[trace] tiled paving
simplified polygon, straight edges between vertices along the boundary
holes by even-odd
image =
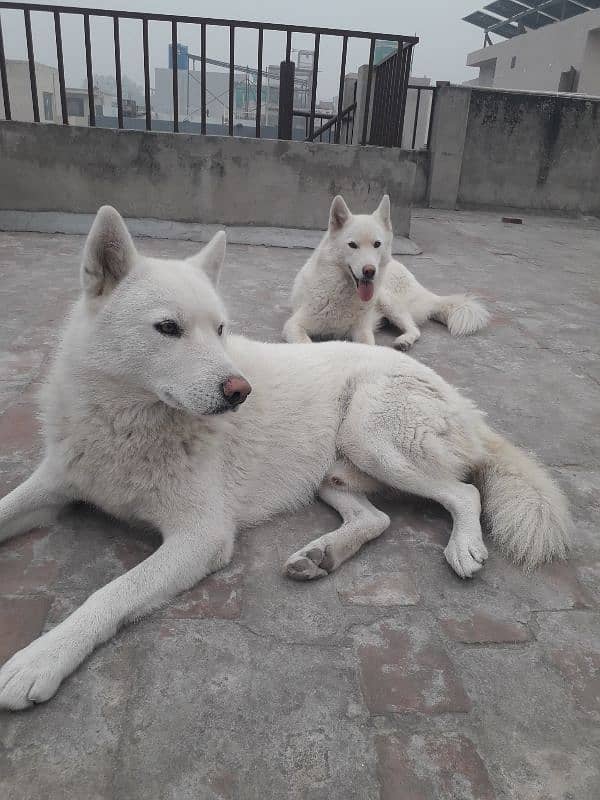
[[[0,797],[4,800],[135,800],[139,798],[193,800],[596,800],[600,795],[600,549],[598,523],[600,480],[600,224],[529,217],[523,226],[502,226],[497,215],[422,211],[414,218],[413,233],[424,254],[404,260],[427,285],[444,293],[466,288],[487,298],[495,318],[489,330],[469,339],[453,340],[442,326],[427,324],[413,353],[473,397],[503,433],[539,454],[568,493],[577,523],[572,559],[526,576],[493,551],[484,569],[472,582],[459,581],[446,566],[442,555],[450,520],[438,506],[410,498],[380,503],[393,520],[389,530],[331,577],[311,584],[297,584],[282,576],[283,561],[303,544],[337,524],[335,512],[318,504],[296,515],[280,517],[240,537],[232,565],[160,611],[127,629],[89,658],[49,703],[20,714],[0,714]],[[26,476],[40,452],[36,397],[63,316],[77,293],[81,236],[0,233],[0,495]],[[157,546],[156,539],[85,508],[73,508],[51,530],[37,530],[0,546],[0,661],[62,619],[98,587],[137,563]],[[288,311],[288,291],[307,251],[232,245],[222,286],[238,331],[276,341]],[[197,246],[189,242],[141,240],[140,249],[156,255],[190,254]],[[378,339],[389,344],[393,334],[383,331]]]

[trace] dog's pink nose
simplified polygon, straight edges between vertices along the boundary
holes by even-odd
[[[222,385],[223,392],[225,397],[232,406],[236,406],[244,402],[252,390],[251,385],[244,378],[237,376],[231,376],[225,380]]]
[[[376,271],[374,267],[370,266],[365,266],[363,269],[363,275],[366,279],[371,280],[374,278],[375,274]]]

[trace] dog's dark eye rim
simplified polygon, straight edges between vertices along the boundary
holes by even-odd
[[[175,320],[168,319],[154,324],[154,328],[163,335],[173,337],[181,337],[183,333],[183,330]]]
[[[217,331],[218,336],[222,336],[224,329],[224,323],[222,323],[218,326]]]
[[[379,248],[381,245],[381,241],[378,240],[374,242],[374,248]]]
[[[353,249],[358,249],[359,247],[359,246],[356,242],[352,241],[351,241],[347,244]]]

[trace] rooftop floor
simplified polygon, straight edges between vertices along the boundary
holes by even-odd
[[[437,505],[410,499],[381,503],[393,520],[390,529],[331,577],[304,585],[284,578],[281,565],[301,545],[337,525],[335,512],[320,504],[241,535],[231,565],[161,611],[125,629],[86,661],[49,703],[20,714],[0,714],[0,796],[6,800],[100,800],[154,798],[169,800],[418,800],[516,800],[596,800],[600,795],[600,542],[598,532],[600,465],[600,226],[596,223],[527,217],[523,226],[501,225],[497,215],[422,211],[413,220],[413,234],[424,254],[403,259],[427,286],[444,293],[467,289],[486,298],[495,315],[491,328],[469,339],[453,339],[442,326],[427,323],[413,353],[478,402],[498,429],[541,457],[570,496],[577,524],[572,560],[525,575],[494,552],[474,581],[460,581],[446,565],[442,554],[451,521]],[[28,473],[40,453],[34,399],[65,312],[78,292],[78,263],[84,239],[78,236],[0,233],[0,497]],[[11,540],[0,548],[0,662],[68,614],[92,592],[149,554],[157,541],[89,510],[68,510],[56,526]],[[237,329],[252,336],[277,341],[287,314],[290,285],[308,250],[231,245],[222,289]],[[187,255],[199,247],[192,242],[145,240],[139,248],[154,255]],[[389,344],[393,334],[383,331],[378,341]]]

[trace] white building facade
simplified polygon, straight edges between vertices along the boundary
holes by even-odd
[[[526,29],[501,42],[487,46],[470,54],[467,59],[467,65],[479,69],[479,76],[469,81],[471,85],[509,90],[558,91],[575,92],[600,97],[600,8],[578,14],[568,19],[554,21],[536,29]]]

